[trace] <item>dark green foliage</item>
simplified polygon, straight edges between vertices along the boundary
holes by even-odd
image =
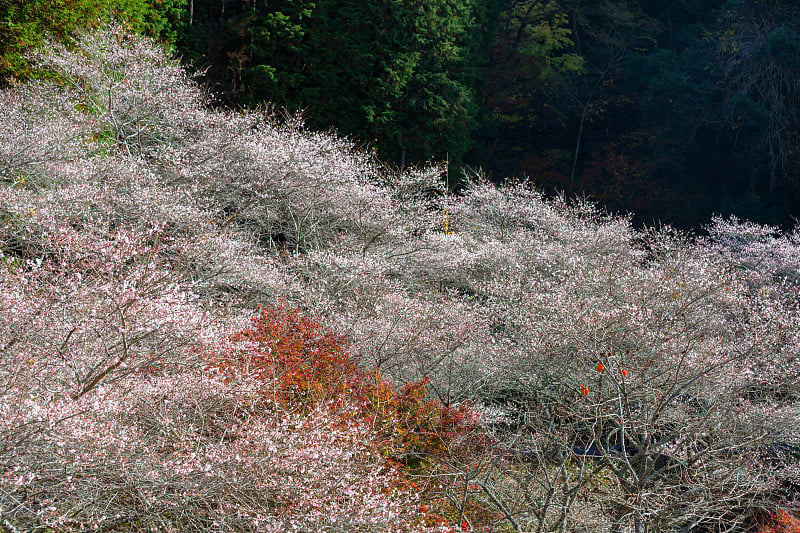
[[[781,25],[770,32],[768,36],[767,51],[768,55],[776,61],[784,65],[788,68],[796,69],[800,64],[800,36],[795,29],[785,25]]]
[[[309,20],[316,12],[316,3],[304,0],[284,0],[273,2],[242,0],[191,0],[189,12],[185,15],[179,41],[179,49],[186,60],[193,62],[200,68],[206,69],[207,78],[227,103],[252,104],[273,100],[276,89],[303,68],[297,61],[299,46],[308,29]]]
[[[344,132],[356,134],[377,146],[383,156],[398,162],[423,160],[434,157],[443,159],[447,152],[463,153],[468,145],[474,110],[474,97],[464,80],[464,37],[471,23],[471,5],[450,0],[415,2],[390,1],[365,3],[355,0],[338,0],[334,2],[321,2],[300,52],[305,61],[306,76],[287,85],[291,105],[309,108],[309,118],[315,126],[334,125]]]
[[[217,2],[195,1],[193,21],[186,29],[182,47],[186,54],[201,63],[210,62],[209,78],[227,93],[228,102],[249,105],[271,102],[292,112],[303,109],[307,123],[316,128],[336,127],[341,133],[352,135],[377,147],[383,157],[396,162],[443,159],[447,153],[463,154],[469,144],[477,107],[469,73],[470,41],[475,25],[476,4],[472,0],[397,1],[318,0],[314,2],[286,0],[279,2],[227,2],[223,7]],[[201,42],[199,35],[220,35]]]
[[[709,0],[643,2],[563,0],[558,3],[569,14],[575,53],[584,58],[584,75],[574,77],[555,94],[540,93],[539,108],[555,108],[563,118],[563,127],[541,114],[537,118],[540,129],[533,128],[523,141],[504,140],[523,160],[516,168],[547,188],[587,195],[615,210],[635,210],[636,221],[651,222],[659,219],[684,226],[697,226],[712,213],[734,214],[771,223],[787,222],[800,212],[800,166],[797,149],[800,126],[800,4],[783,0],[758,0],[738,1]]]
[[[77,31],[97,27],[112,20],[117,20],[134,31],[155,37],[167,42],[174,42],[177,35],[177,25],[187,0],[0,0],[0,85],[8,84],[12,79],[30,76],[29,64],[23,55],[29,50],[41,44],[48,36],[65,42]]]
[[[534,147],[537,139],[563,131],[568,126],[567,110],[571,104],[563,92],[584,73],[584,58],[576,53],[569,17],[557,1],[549,0],[522,0],[508,3],[498,17],[498,26],[485,71],[486,81],[483,92],[484,113],[481,127],[478,133],[485,151],[481,154],[485,166],[501,174],[511,173]]]

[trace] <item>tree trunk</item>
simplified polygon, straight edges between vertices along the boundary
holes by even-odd
[[[581,145],[582,133],[583,132],[586,115],[586,106],[583,106],[577,138],[576,143],[572,166],[570,174],[570,186],[572,190],[569,192],[574,192],[574,185],[576,168],[580,149]]]

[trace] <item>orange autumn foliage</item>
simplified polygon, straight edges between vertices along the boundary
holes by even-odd
[[[343,336],[329,331],[316,319],[303,314],[299,309],[281,305],[262,308],[249,328],[235,334],[230,340],[246,348],[220,357],[216,355],[208,366],[227,375],[245,375],[264,384],[258,391],[270,399],[295,409],[308,409],[325,404],[344,417],[354,417],[367,422],[375,429],[375,443],[385,455],[408,462],[408,458],[422,454],[438,455],[452,448],[452,441],[470,432],[475,426],[474,418],[466,406],[446,406],[429,398],[427,379],[397,387],[385,380],[377,370],[369,371],[361,367],[352,355]]]
[[[299,310],[282,306],[261,309],[258,317],[254,318],[250,328],[235,334],[231,339],[236,343],[252,343],[252,348],[231,359],[226,359],[217,364],[221,369],[231,372],[244,372],[264,383],[261,392],[278,401],[303,402],[309,407],[329,400],[341,402],[364,381],[358,366],[349,355],[344,337],[325,330],[317,319],[303,315]]]
[[[257,391],[268,399],[291,410],[309,410],[322,405],[345,423],[354,420],[365,423],[371,430],[371,440],[376,450],[396,467],[419,471],[429,468],[440,458],[453,454],[467,453],[487,444],[476,435],[476,420],[467,405],[449,406],[430,398],[427,378],[400,387],[384,379],[378,370],[365,370],[351,353],[344,337],[326,329],[319,320],[305,315],[299,309],[283,305],[262,308],[250,327],[231,336],[234,348],[223,354],[210,354],[208,368],[221,374],[224,379],[249,378],[260,384]],[[459,520],[449,512],[447,503],[423,496],[429,503],[420,507],[420,519],[429,526],[448,528],[454,533],[462,530]],[[480,522],[490,523],[497,518],[486,510],[476,509],[472,514]],[[412,487],[413,483],[409,478],[405,481]]]
[[[800,515],[786,510],[779,510],[768,515],[761,519],[754,533],[800,533]]]

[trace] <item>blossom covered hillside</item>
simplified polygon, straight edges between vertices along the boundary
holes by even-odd
[[[394,172],[351,142],[261,110],[241,112],[210,109],[206,93],[157,45],[112,28],[80,38],[72,50],[54,44],[35,57],[43,78],[0,92],[0,524],[8,531],[608,531],[623,532],[776,530],[797,511],[800,486],[800,235],[735,220],[713,220],[702,239],[665,229],[641,230],[582,201],[547,200],[526,182],[497,187],[474,177],[458,196],[445,191],[437,167]]]

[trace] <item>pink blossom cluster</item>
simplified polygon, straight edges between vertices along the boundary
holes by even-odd
[[[4,455],[4,472],[0,481],[4,502],[15,502],[3,511],[17,517],[20,529],[36,526],[65,530],[112,528],[144,530],[154,527],[205,530],[216,527],[250,531],[335,531],[348,530],[397,531],[399,523],[413,527],[418,496],[403,484],[401,474],[392,468],[370,447],[370,430],[357,424],[344,425],[324,407],[307,414],[285,412],[247,392],[245,384],[227,385],[204,372],[182,370],[131,380],[126,386],[112,385],[101,387],[76,402],[62,402],[43,408],[39,402],[30,402],[27,419],[42,421],[41,430]],[[5,423],[20,425],[18,416]]]

